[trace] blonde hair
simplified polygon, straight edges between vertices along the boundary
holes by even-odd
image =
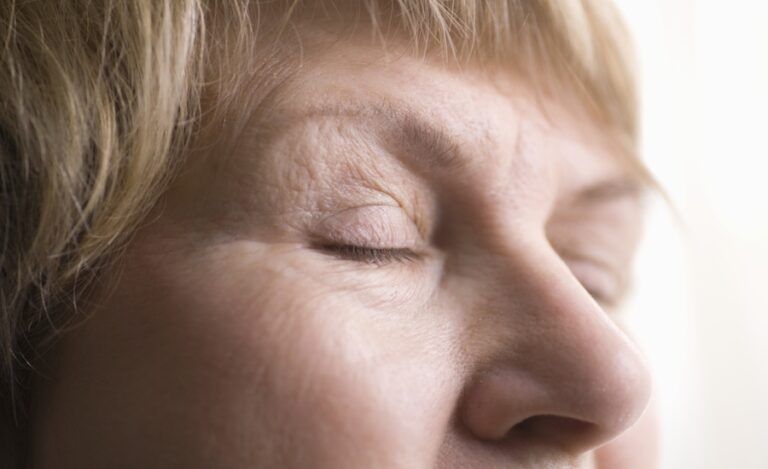
[[[191,138],[206,131],[206,123],[244,111],[238,101],[246,86],[267,75],[267,50],[283,50],[303,22],[332,21],[342,31],[355,27],[365,28],[376,38],[403,37],[414,53],[434,52],[455,63],[506,64],[535,81],[547,77],[544,92],[567,88],[626,148],[635,148],[637,117],[633,72],[626,35],[612,7],[602,0],[345,0],[300,1],[192,0],[9,2],[0,7],[0,291],[0,372],[3,400],[13,401],[13,393],[25,388],[23,377],[43,345],[74,317],[78,299],[105,266],[115,259],[131,234],[152,207],[190,147]]]

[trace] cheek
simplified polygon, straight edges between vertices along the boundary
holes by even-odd
[[[246,276],[250,290],[225,281],[213,289],[228,298],[233,319],[216,326],[217,343],[230,343],[230,353],[242,367],[229,386],[225,400],[234,412],[244,408],[252,409],[252,419],[268,426],[278,445],[287,449],[286,460],[298,467],[316,467],[321,460],[324,467],[423,467],[439,448],[441,435],[450,416],[459,386],[445,386],[455,360],[448,355],[450,336],[429,324],[426,311],[415,311],[399,297],[389,309],[358,290],[347,286],[342,275],[323,278],[322,273],[290,268],[283,270],[254,268]],[[245,387],[258,394],[258,403],[254,405],[252,394],[241,392]],[[252,383],[252,376],[258,376],[258,383]],[[302,456],[296,454],[296,448],[302,448]],[[274,265],[273,261],[256,265]]]
[[[87,385],[64,392],[77,402],[61,403],[72,411],[62,422],[75,420],[93,431],[119,418],[121,432],[92,437],[113,456],[130,452],[137,464],[146,464],[130,448],[141,448],[143,454],[164,454],[175,464],[210,461],[212,466],[247,467],[255,463],[295,467],[362,467],[424,464],[440,447],[439,435],[448,421],[457,389],[446,386],[446,377],[451,375],[446,334],[436,334],[404,306],[394,312],[365,308],[352,292],[312,280],[320,277],[301,270],[301,263],[280,265],[279,259],[258,259],[240,248],[225,248],[213,254],[170,257],[160,265],[128,267],[117,291],[75,338],[59,373],[71,382],[82,382],[77,373],[90,376],[91,388]],[[72,415],[87,405],[86,417]]]
[[[415,311],[400,299],[389,309],[347,285],[342,274],[323,277],[323,272],[313,270],[311,262],[282,263],[279,254],[275,258],[262,259],[228,278],[219,276],[206,284],[207,294],[197,295],[195,308],[201,311],[216,311],[224,319],[206,327],[214,367],[226,367],[227,382],[211,388],[233,414],[250,413],[248,426],[256,422],[270,434],[273,445],[285,449],[281,457],[292,465],[306,467],[322,461],[325,467],[347,467],[352,462],[358,467],[423,465],[431,454],[436,454],[441,443],[438,438],[450,415],[456,391],[444,385],[453,361],[447,354],[449,337],[427,323],[427,311]],[[249,257],[233,250],[234,256],[226,264],[231,266]]]

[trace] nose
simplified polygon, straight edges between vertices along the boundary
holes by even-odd
[[[542,262],[539,256],[534,262],[517,262],[513,275],[495,275],[495,294],[484,305],[496,313],[483,315],[481,310],[476,316],[485,318],[486,324],[475,324],[475,340],[484,351],[465,388],[460,413],[462,422],[475,437],[489,443],[518,443],[554,446],[573,454],[581,454],[604,444],[627,430],[643,413],[650,396],[650,377],[642,356],[630,340],[589,296],[559,258]]]

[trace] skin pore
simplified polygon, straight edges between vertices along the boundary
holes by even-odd
[[[641,223],[640,184],[629,174],[596,124],[554,103],[534,99],[532,90],[508,74],[449,69],[408,55],[384,56],[378,48],[342,42],[312,59],[282,88],[266,123],[247,127],[231,152],[192,159],[91,301],[91,318],[57,343],[33,401],[32,467],[41,468],[308,468],[556,468],[649,469],[655,459],[652,416],[645,412],[651,382],[641,355],[622,329],[614,307],[623,295]]]

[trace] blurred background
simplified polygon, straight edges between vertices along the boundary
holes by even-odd
[[[643,98],[644,153],[648,164],[667,191],[680,216],[678,220],[662,202],[654,202],[637,265],[637,280],[630,306],[630,319],[654,369],[662,423],[662,469],[768,469],[768,2],[757,0],[616,0],[635,38],[640,60]]]

